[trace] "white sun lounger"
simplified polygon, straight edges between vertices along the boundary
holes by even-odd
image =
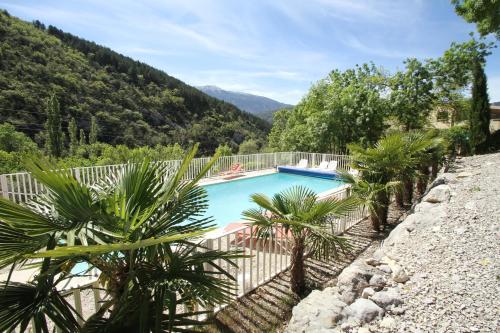
[[[297,167],[302,168],[307,168],[308,164],[308,160],[306,159],[301,159],[297,165]]]
[[[337,169],[338,162],[334,160],[333,160],[328,163],[327,170],[334,171]]]
[[[319,165],[318,167],[314,168],[315,169],[327,169],[329,162],[327,161],[322,161]]]

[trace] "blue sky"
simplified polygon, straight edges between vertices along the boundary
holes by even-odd
[[[402,61],[408,57],[427,58],[440,56],[452,41],[464,41],[475,27],[456,15],[448,0],[306,0],[207,0],[189,1],[151,0],[147,1],[103,0],[68,1],[32,0],[20,1],[0,0],[0,7],[21,18],[30,21],[36,19],[98,43],[159,68],[191,85],[216,85],[225,89],[258,94],[293,104],[297,103],[314,82],[326,76],[330,70],[351,68],[356,64],[372,61],[392,72],[402,67]],[[497,48],[488,60],[487,70],[491,101],[500,101],[500,52]]]

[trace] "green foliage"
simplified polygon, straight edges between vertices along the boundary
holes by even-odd
[[[238,154],[242,155],[243,154],[254,154],[259,152],[259,146],[256,140],[250,139],[251,140],[247,140],[241,143],[239,147]]]
[[[98,131],[99,133],[97,121],[95,116],[92,116],[91,119],[91,123],[89,135],[89,143],[90,145],[95,144],[98,142]]]
[[[307,248],[315,258],[326,258],[337,255],[339,249],[345,250],[349,248],[347,239],[334,235],[331,221],[327,217],[343,217],[356,208],[359,202],[351,197],[341,200],[334,198],[318,201],[315,193],[304,187],[296,186],[276,194],[271,198],[261,194],[255,194],[251,196],[251,200],[260,207],[247,210],[241,214],[255,227],[257,236],[264,237],[274,234],[273,229],[283,227],[283,235],[291,235],[293,239],[291,258],[292,265],[291,270],[291,289],[299,295],[303,293],[305,285],[304,254]]]
[[[232,151],[231,147],[228,146],[230,145],[225,144],[221,144],[216,150],[216,154],[217,154],[220,156],[230,156],[233,154]]]
[[[378,231],[387,221],[389,199],[392,193],[400,195],[399,204],[403,204],[403,194],[410,202],[413,191],[413,180],[429,149],[433,143],[427,135],[416,132],[396,132],[381,138],[374,146],[365,148],[358,144],[349,144],[349,149],[352,155],[353,161],[352,167],[361,172],[361,178],[345,175],[346,181],[352,184],[353,193],[364,202],[370,212],[370,218],[374,230]]]
[[[472,97],[470,114],[469,119],[470,138],[472,150],[484,151],[490,135],[490,107],[487,89],[487,81],[482,64],[478,61],[476,61],[474,66],[473,77],[474,79],[472,89]]]
[[[390,95],[391,107],[396,118],[406,131],[423,127],[427,120],[433,104],[433,95],[432,90],[433,88],[432,75],[427,65],[423,64],[415,58],[411,58],[404,61],[406,69],[404,72],[397,72],[390,80],[391,95]]]
[[[232,105],[212,98],[159,70],[119,54],[109,49],[66,33],[52,26],[46,27],[39,22],[31,24],[12,17],[2,12],[0,16],[0,33],[2,41],[0,48],[0,123],[8,121],[17,124],[17,128],[34,138],[41,132],[47,119],[44,107],[40,102],[54,93],[58,96],[64,114],[62,122],[67,123],[71,117],[75,118],[77,127],[90,134],[91,116],[95,117],[99,126],[99,141],[115,145],[125,144],[131,147],[179,144],[186,148],[200,141],[200,155],[212,154],[219,145],[225,142],[234,148],[247,139],[264,140],[269,128],[269,123],[247,113],[242,112]]]
[[[22,206],[0,197],[0,269],[15,265],[16,269],[22,269],[27,265],[38,270],[27,283],[2,281],[0,303],[0,331],[24,330],[29,323],[33,323],[35,332],[46,332],[49,319],[64,332],[162,332],[185,331],[185,327],[204,325],[194,317],[204,313],[189,309],[196,303],[206,308],[227,302],[233,294],[234,281],[224,267],[234,267],[233,259],[240,257],[236,253],[205,249],[199,245],[197,239],[211,229],[211,218],[201,218],[207,207],[206,190],[196,185],[217,159],[213,158],[193,181],[182,181],[190,163],[196,152],[196,148],[187,154],[177,173],[168,177],[170,170],[166,167],[146,161],[127,165],[122,172],[91,187],[78,182],[70,173],[51,171],[52,167],[43,167],[34,162],[29,169],[47,191],[34,202]],[[74,308],[69,305],[59,291],[74,276],[85,278],[94,267],[100,271],[99,280],[108,296],[101,305],[101,309],[79,326]],[[78,263],[88,264],[88,270],[73,270]],[[42,260],[35,266],[29,264],[34,257]]]
[[[438,108],[450,113],[449,119],[452,126],[458,121],[465,120],[468,116],[469,105],[464,95],[465,90],[472,84],[473,79],[472,70],[474,66],[474,62],[478,59],[482,62],[486,62],[486,58],[491,52],[491,48],[494,47],[494,43],[488,43],[471,38],[471,40],[461,43],[452,43],[449,49],[444,52],[443,56],[429,61],[429,66],[435,82],[434,89]]]
[[[272,131],[269,139],[271,148],[281,150],[330,152],[337,148],[344,148],[349,142],[361,142],[366,145],[377,141],[385,128],[384,119],[387,113],[388,104],[383,96],[386,89],[386,78],[383,72],[372,64],[366,64],[345,71],[333,70],[328,77],[320,81],[311,88],[307,96],[291,111],[280,111],[276,113]]]
[[[269,134],[268,139],[268,143],[270,148],[278,151],[281,149],[287,150],[286,149],[281,141],[281,136],[285,131],[287,124],[289,118],[293,111],[293,109],[285,108],[286,109],[281,109],[274,112],[273,117],[273,125]]]
[[[75,119],[73,118],[72,117],[68,125],[69,140],[70,152],[71,155],[75,154],[79,143],[77,133],[78,131]]]
[[[79,138],[79,145],[82,146],[86,144],[87,143],[85,131],[82,129],[80,129]]]
[[[23,133],[16,131],[14,126],[8,123],[0,124],[0,150],[8,153],[15,152],[17,153],[36,152],[38,149],[37,145],[27,136]]]
[[[62,156],[64,147],[64,138],[62,130],[62,119],[61,115],[60,106],[56,96],[52,95],[48,101],[46,109],[47,110],[46,135],[47,135],[46,140],[47,150],[50,156],[57,157]]]
[[[478,32],[483,36],[492,33],[496,35],[497,39],[500,39],[500,2],[497,0],[450,0],[455,7],[455,11],[469,23],[476,23]]]

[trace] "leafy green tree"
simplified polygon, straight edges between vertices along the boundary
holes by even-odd
[[[96,117],[94,116],[91,117],[91,122],[89,136],[89,144],[94,144],[98,142],[98,135],[99,131]]]
[[[216,161],[215,156],[191,182],[182,180],[196,151],[196,147],[189,152],[176,173],[167,178],[170,168],[145,161],[126,165],[123,171],[93,186],[80,183],[68,172],[55,171],[37,164],[30,165],[30,171],[46,190],[35,202],[23,206],[0,197],[0,270],[10,266],[19,269],[28,266],[39,270],[28,282],[3,281],[1,285],[0,310],[0,331],[24,330],[31,321],[35,332],[48,332],[48,319],[64,332],[159,332],[186,331],[186,327],[205,324],[195,319],[200,312],[192,310],[195,303],[207,308],[229,301],[234,285],[232,278],[222,267],[234,266],[232,259],[239,257],[233,253],[207,249],[199,245],[199,238],[213,227],[211,218],[201,218],[207,208],[206,191],[196,184]],[[59,291],[73,276],[86,276],[95,268],[99,270],[99,280],[109,297],[104,300],[99,311],[94,314],[80,327],[74,310]],[[78,263],[84,263],[89,269],[75,269]],[[33,266],[33,259],[37,259],[37,265]]]
[[[259,146],[256,140],[250,139],[245,141],[244,141],[240,144],[238,152],[238,154],[251,154],[258,153],[259,149]]]
[[[304,257],[306,249],[310,250],[313,256],[317,258],[327,258],[337,255],[339,249],[345,250],[349,248],[348,240],[333,233],[332,223],[329,217],[337,217],[344,216],[355,208],[358,203],[356,199],[350,198],[341,200],[333,198],[319,201],[315,193],[305,187],[297,186],[276,194],[271,198],[261,194],[253,194],[250,199],[260,207],[243,211],[244,218],[249,221],[256,231],[258,237],[267,237],[274,234],[272,229],[283,227],[285,236],[291,234],[293,241],[291,255],[291,290],[301,296],[305,290],[305,282]]]
[[[437,107],[450,113],[450,121],[451,127],[455,125],[456,121],[465,120],[468,116],[468,110],[470,105],[463,95],[472,83],[473,79],[472,70],[477,59],[484,63],[494,44],[471,38],[470,40],[462,43],[453,42],[448,50],[444,52],[443,56],[429,61],[429,65],[434,81],[434,91],[436,98]]]
[[[62,123],[60,107],[59,103],[56,96],[52,95],[47,103],[47,120],[46,124],[47,138],[47,145],[48,151],[51,156],[58,157],[62,156],[64,144],[63,141]]]
[[[79,145],[81,146],[86,145],[87,140],[86,139],[85,131],[82,129],[80,129],[79,136]]]
[[[15,127],[9,123],[0,124],[0,150],[10,153],[13,152],[34,152],[38,150],[37,145],[27,136],[24,133],[16,131]]]
[[[216,149],[216,153],[220,156],[230,156],[233,154],[232,151],[231,147],[228,146],[230,145],[224,144],[220,144],[218,148]]]
[[[391,107],[396,118],[406,131],[414,129],[422,128],[427,120],[433,105],[434,97],[432,92],[433,88],[432,75],[427,66],[414,58],[410,58],[404,61],[406,68],[404,72],[397,72],[390,80],[391,95],[390,95]]]
[[[500,39],[500,2],[496,0],[450,0],[455,7],[456,13],[464,18],[468,23],[476,23],[478,32],[483,36],[492,33],[496,35],[497,39]]]
[[[372,64],[366,64],[344,71],[334,70],[324,79],[315,84],[301,102],[292,110],[288,112],[284,111],[277,114],[271,132],[270,143],[271,147],[285,150],[327,152],[331,152],[338,148],[344,149],[349,142],[361,142],[365,145],[376,142],[385,129],[384,119],[387,113],[388,103],[384,97],[386,92],[386,76],[382,69],[377,68]]]
[[[69,138],[70,150],[70,155],[74,155],[78,146],[79,142],[78,141],[78,131],[76,122],[74,118],[72,117],[68,125]]]
[[[269,147],[277,151],[285,150],[287,149],[282,147],[282,133],[286,130],[288,119],[290,115],[293,111],[293,109],[289,109],[285,108],[286,109],[281,109],[274,112],[273,117],[273,125],[269,134],[268,139]]]
[[[479,61],[475,61],[473,75],[474,79],[472,89],[472,104],[469,119],[469,124],[471,145],[474,151],[484,151],[490,135],[490,131],[489,127],[490,123],[490,107],[487,89],[487,79],[482,65]]]

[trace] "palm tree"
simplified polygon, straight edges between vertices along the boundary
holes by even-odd
[[[375,183],[371,183],[359,177],[346,173],[342,173],[343,181],[351,185],[350,189],[354,197],[358,198],[363,206],[367,208],[369,213],[369,219],[373,230],[380,231],[382,225],[386,224],[388,211],[386,208],[388,207],[390,194],[399,187],[399,182],[389,182],[385,184]]]
[[[194,311],[194,303],[206,308],[228,301],[234,284],[231,276],[216,263],[219,259],[233,265],[235,253],[210,250],[200,245],[200,237],[212,228],[212,220],[202,216],[207,207],[206,191],[196,183],[213,166],[215,156],[193,180],[183,180],[197,149],[196,145],[184,159],[178,170],[173,170],[163,164],[146,161],[128,164],[118,173],[93,186],[80,183],[69,172],[51,171],[39,163],[28,166],[32,174],[46,189],[43,195],[23,206],[0,198],[0,268],[11,266],[11,272],[29,265],[38,269],[34,279],[21,283],[6,281],[0,287],[0,331],[25,330],[31,321],[35,332],[47,332],[50,324],[47,318],[64,332],[160,332],[183,331],[186,327],[204,324],[192,318],[204,311]],[[92,269],[98,269],[100,283],[108,295],[100,309],[80,327],[77,313],[59,292],[61,286],[73,277],[85,275]],[[77,263],[83,263],[89,268],[83,273],[72,272]]]
[[[305,187],[297,186],[276,194],[271,198],[261,194],[253,194],[250,199],[260,207],[243,211],[243,215],[255,229],[258,236],[265,237],[272,235],[275,228],[283,227],[286,235],[291,235],[293,242],[291,253],[291,290],[299,295],[303,294],[305,287],[305,279],[304,262],[306,250],[310,250],[311,255],[321,258],[327,258],[332,255],[336,256],[339,250],[347,250],[350,246],[345,238],[332,234],[331,225],[328,219],[329,216],[342,216],[353,210],[359,203],[354,197],[341,200],[333,198],[319,201],[315,193]]]
[[[399,178],[401,180],[403,191],[402,191],[404,203],[408,205],[412,205],[415,179],[417,179],[417,190],[420,191],[423,185],[425,187],[428,179],[430,158],[431,158],[430,151],[433,144],[432,135],[433,135],[431,131],[426,132],[416,131],[401,134],[401,139],[405,142],[404,149],[404,153],[407,159],[406,163],[402,164],[405,166],[400,169]]]
[[[406,143],[402,138],[402,134],[395,133],[380,139],[373,147],[366,148],[357,144],[350,144],[349,149],[352,155],[353,162],[351,166],[360,171],[360,179],[344,175],[345,179],[353,185],[353,193],[371,209],[371,218],[373,229],[377,231],[387,223],[388,209],[391,195],[395,190],[396,196],[402,193],[401,186],[402,182],[400,181],[401,171],[409,169],[412,163],[406,154],[405,147]]]

